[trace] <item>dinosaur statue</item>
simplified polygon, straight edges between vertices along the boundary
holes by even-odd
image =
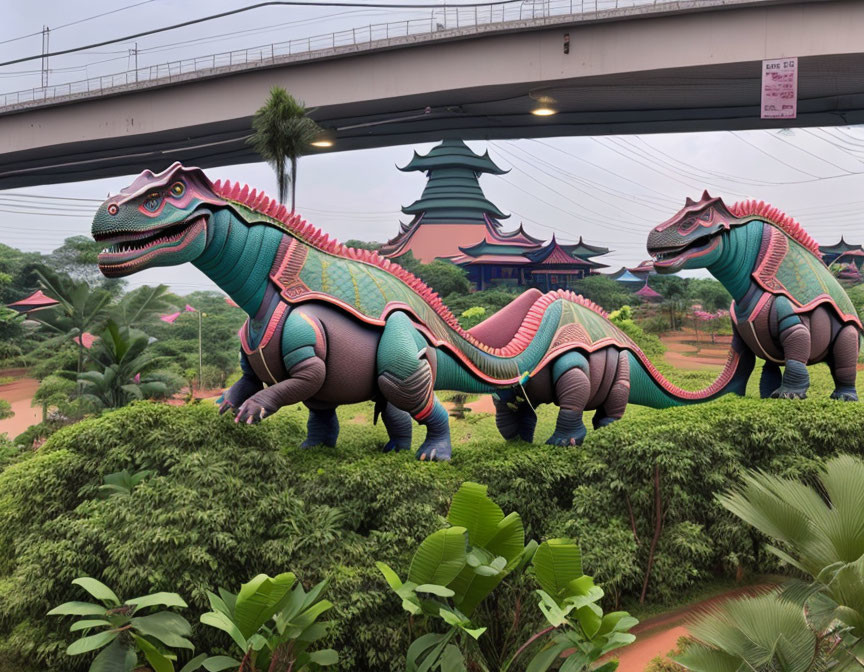
[[[760,395],[764,398],[804,398],[810,385],[807,365],[823,361],[829,365],[836,386],[831,398],[857,402],[856,369],[862,324],[849,297],[822,261],[817,243],[792,218],[764,202],[747,201],[727,207],[720,198],[711,198],[706,190],[698,203],[688,198],[684,208],[669,220],[654,228],[648,238],[647,247],[658,273],[673,273],[683,269],[707,268],[735,298],[730,311],[734,325],[733,348],[739,351],[745,347],[766,361],[760,381]],[[780,364],[786,364],[781,376]]]
[[[448,413],[434,395],[436,389],[495,393],[497,427],[504,437],[532,440],[536,421],[533,405],[552,402],[560,407],[555,430],[547,444],[576,445],[586,436],[582,410],[595,408],[594,425],[598,428],[622,417],[628,402],[661,407],[707,400],[732,391],[741,393],[755,361],[747,348],[733,349],[719,378],[702,392],[684,391],[665,380],[635,344],[595,304],[571,292],[529,290],[481,324],[466,332],[434,293],[416,277],[377,253],[344,247],[261,193],[228,181],[212,183],[201,170],[176,163],[159,175],[145,170],[130,186],[104,202],[94,216],[92,236],[106,245],[98,260],[103,275],[118,278],[150,267],[191,263],[210,277],[250,316],[240,333],[242,378],[226,392],[220,410],[234,412],[236,422],[255,423],[286,405],[304,402],[309,409],[306,445],[335,445],[339,430],[335,407],[373,399],[390,437],[385,450],[407,449],[411,444],[412,418],[428,429],[416,456],[422,460],[447,460],[451,454]]]

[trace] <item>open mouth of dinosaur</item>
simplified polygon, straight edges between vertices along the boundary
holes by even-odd
[[[206,231],[207,216],[198,214],[182,222],[143,232],[121,232],[95,235],[96,241],[107,245],[98,256],[98,265],[103,274],[110,277],[116,277],[134,273],[152,262],[155,258],[168,254],[176,253],[186,248],[202,233]]]
[[[673,272],[679,270],[686,261],[706,255],[715,249],[719,243],[719,237],[710,235],[700,237],[683,247],[671,248],[661,248],[649,251],[654,260],[655,269],[661,272]]]

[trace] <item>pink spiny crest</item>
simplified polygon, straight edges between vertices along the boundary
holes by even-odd
[[[764,217],[769,223],[774,224],[816,256],[821,259],[821,252],[817,243],[803,228],[797,221],[777,208],[762,201],[747,200],[743,202],[735,203],[730,207],[730,211],[737,217],[757,216]]]

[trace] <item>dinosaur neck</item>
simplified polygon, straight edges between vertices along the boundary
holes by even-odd
[[[720,252],[717,261],[708,266],[708,270],[721,282],[730,293],[737,304],[740,303],[750,288],[752,283],[751,274],[755,267],[761,244],[764,223],[758,221],[754,221],[742,226],[733,227],[723,235]]]
[[[276,229],[262,224],[250,225],[240,219],[228,208],[217,210],[210,219],[207,229],[207,243],[204,251],[193,263],[238,304],[251,318],[259,312],[269,281],[269,273],[273,264],[279,244],[285,234]]]

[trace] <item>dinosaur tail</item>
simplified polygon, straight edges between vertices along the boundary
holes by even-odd
[[[641,351],[629,351],[630,359],[630,391],[629,402],[655,408],[664,408],[705,402],[729,393],[744,395],[747,382],[755,364],[755,357],[746,347],[739,351],[732,347],[730,350],[724,367],[717,379],[706,388],[696,391],[686,390],[675,385],[663,376]]]

